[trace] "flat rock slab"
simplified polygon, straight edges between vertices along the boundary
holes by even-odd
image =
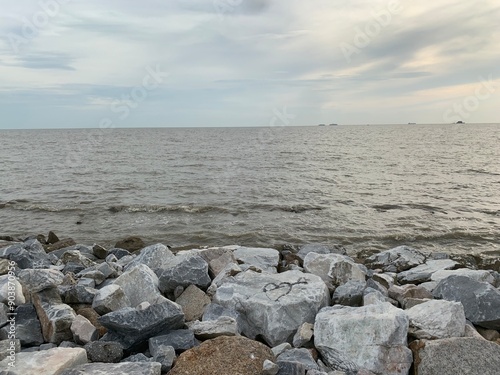
[[[204,342],[199,346],[189,350],[180,355],[174,367],[169,373],[169,375],[234,375],[238,374],[253,375],[261,375],[265,360],[276,361],[270,349],[263,344],[244,337],[230,337],[224,336],[209,340]]]
[[[287,341],[291,343],[295,333],[302,323],[306,322],[313,323],[318,310],[329,304],[329,292],[324,282],[318,276],[297,271],[289,271],[277,274],[259,273],[248,270],[240,273],[233,277],[227,277],[217,289],[213,302],[227,308],[235,310],[239,313],[239,323],[241,322],[241,330],[247,337],[254,338],[260,335],[269,345],[274,346]]]
[[[7,358],[0,362],[0,373],[4,374],[4,371],[10,375],[50,375],[61,374],[65,369],[69,369],[79,365],[87,363],[87,358],[86,351],[82,348],[55,348],[37,352],[22,352],[17,354],[14,368],[7,364],[11,361]]]
[[[499,374],[500,364],[500,345],[482,339],[472,338],[449,338],[438,340],[420,340],[412,342],[410,346],[414,354],[415,362],[414,361],[415,373],[419,375],[456,375],[460,374],[475,375],[495,375]]]

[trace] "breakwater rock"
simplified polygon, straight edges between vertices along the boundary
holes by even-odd
[[[223,374],[274,375],[424,375],[465,373],[475,375],[495,375],[500,367],[500,276],[495,267],[480,269],[479,265],[497,265],[496,259],[485,260],[426,253],[405,245],[366,257],[349,257],[342,246],[314,244],[282,250],[236,246],[211,247],[173,252],[163,244],[146,245],[140,240],[117,242],[127,248],[107,248],[97,245],[73,244],[56,248],[57,236],[51,232],[49,244],[42,236],[2,243],[0,249],[0,373],[25,375],[52,374],[146,374],[219,375]]]

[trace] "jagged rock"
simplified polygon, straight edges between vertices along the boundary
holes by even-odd
[[[500,330],[500,290],[496,289],[489,283],[477,281],[465,276],[450,276],[441,281],[433,292],[435,298],[444,299],[451,301],[461,302],[464,307],[466,317],[473,323],[482,327],[490,329]]]
[[[81,315],[77,315],[73,321],[70,328],[73,335],[74,341],[79,344],[87,344],[88,342],[97,340],[99,335],[97,329],[92,325],[90,321]]]
[[[312,323],[308,323],[306,322],[301,325],[294,336],[292,341],[293,345],[295,348],[299,348],[304,346],[310,342],[313,336],[313,332],[314,326]]]
[[[176,299],[176,303],[178,303],[182,308],[184,312],[186,321],[200,320],[203,315],[206,306],[208,306],[211,302],[210,298],[200,289],[194,285],[190,285],[189,287],[185,289],[181,295]]]
[[[364,368],[368,370],[386,375],[406,375],[410,368],[412,360],[411,351],[407,348],[408,318],[404,311],[396,308],[389,303],[382,303],[360,307],[337,306],[324,308],[317,314],[314,329],[314,337],[315,346],[322,355],[328,366],[332,369],[355,373],[357,369]]]
[[[79,272],[77,275],[80,279],[78,282],[80,285],[91,287],[93,288],[97,285],[99,285],[106,280],[106,278],[104,274],[93,267],[91,267]],[[84,280],[87,279],[91,279],[87,281]],[[92,282],[89,281],[92,280]]]
[[[389,297],[399,302],[401,306],[405,307],[408,299],[420,298],[418,299],[432,299],[433,295],[428,290],[421,286],[417,286],[412,284],[408,284],[401,286],[393,285],[389,290]]]
[[[120,362],[123,356],[123,349],[121,345],[116,342],[98,341],[91,341],[84,346],[85,351],[86,349],[88,359],[93,362],[116,363]]]
[[[103,274],[106,279],[109,278],[114,278],[119,277],[120,274],[121,276],[121,270],[116,265],[105,262],[95,266],[97,271],[99,271]]]
[[[69,274],[67,273],[77,274],[85,269],[82,265],[77,263],[73,263],[69,262],[64,266],[63,271],[62,269],[63,274]]]
[[[131,252],[133,252],[141,249],[145,247],[145,245],[142,239],[138,237],[135,236],[131,236],[119,241],[115,244],[115,248],[119,248],[127,250]]]
[[[61,241],[60,240],[56,234],[52,231],[49,231],[46,243],[49,244],[53,244],[59,241]]]
[[[166,267],[170,261],[170,258],[174,258],[174,254],[168,249],[168,247],[160,243],[154,245],[148,246],[142,249],[137,257],[133,260],[127,265],[126,269],[129,269],[137,265],[142,264],[147,266],[154,271]]]
[[[453,270],[441,270],[436,272],[431,275],[431,280],[438,283],[449,276],[466,276],[470,278],[479,282],[487,282],[494,286],[495,286],[495,278],[489,271],[483,270],[475,270],[464,268],[463,269]]]
[[[54,289],[46,289],[32,295],[32,300],[41,324],[44,340],[51,343],[58,344],[63,341],[72,339],[73,335],[70,329],[72,323],[76,316],[73,310],[70,306],[63,304],[57,289],[53,288]]]
[[[297,271],[289,271],[278,274],[259,273],[251,271],[246,271],[224,280],[222,285],[218,289],[212,301],[224,307],[234,309],[240,314],[242,331],[247,337],[254,338],[260,335],[264,340],[272,346],[285,341],[291,342],[294,334],[300,325],[305,322],[312,323],[317,312],[323,307],[329,305],[329,294],[325,284],[318,276]]]
[[[21,269],[34,268],[47,268],[52,265],[41,243],[35,239],[21,243],[17,243],[0,249],[0,258],[4,258],[16,262],[17,267]]]
[[[184,329],[179,330],[173,330],[164,335],[158,336],[153,337],[149,339],[149,344],[150,352],[152,347],[163,346],[171,346],[179,353],[184,351],[190,349],[196,345],[196,340],[193,331]]]
[[[276,274],[280,256],[278,251],[274,249],[268,248],[258,248],[240,247],[233,251],[234,256],[243,269],[242,265],[251,265],[256,267],[264,271]]]
[[[77,250],[66,250],[62,255],[60,259],[61,260],[62,264],[73,263],[80,264],[84,267],[88,268],[93,266],[96,264],[92,260],[82,254],[81,251]]]
[[[404,300],[404,303],[403,308],[406,310],[410,309],[413,307],[418,305],[432,300],[433,299],[423,298],[408,298]]]
[[[8,339],[4,340],[0,340],[0,362],[4,360],[5,358],[10,357],[10,359],[15,358],[16,353],[19,353],[21,350],[21,344],[19,339]]]
[[[410,323],[410,335],[418,339],[439,339],[453,337],[460,337],[464,335],[465,327],[465,315],[463,306],[459,303],[442,300],[430,300],[430,301],[420,304],[411,308],[406,311],[408,315]]]
[[[12,277],[8,275],[0,276],[0,303],[8,304],[9,300],[9,293],[14,293],[13,296],[14,297],[13,301],[16,306],[26,303],[25,295],[24,297],[22,286],[16,278],[12,279]],[[14,290],[11,290],[13,286]],[[12,297],[10,300],[12,301]]]
[[[297,254],[297,255],[303,262],[307,255],[311,252],[319,254],[332,254],[347,255],[347,251],[343,246],[339,245],[330,245],[315,243],[311,243],[313,244],[308,244],[301,246]]]
[[[93,326],[95,326],[97,329],[100,337],[104,336],[107,332],[106,328],[100,324],[99,320],[98,320],[100,316],[95,310],[91,308],[85,307],[86,308],[81,308],[76,310],[77,314],[83,316],[89,320]]]
[[[158,288],[159,284],[159,280],[155,273],[147,266],[143,264],[138,264],[138,265],[128,270],[115,280],[113,284],[120,286],[128,299],[131,307],[135,307],[142,302],[147,301],[152,305],[165,302],[166,298],[161,294]]]
[[[229,278],[233,276],[235,276],[239,273],[243,271],[238,265],[234,263],[230,263],[214,278],[210,286],[207,290],[207,295],[211,296],[212,297],[216,292],[218,287],[223,284],[224,281]]]
[[[381,269],[385,272],[395,272],[399,273],[420,265],[424,263],[426,259],[425,255],[413,248],[406,246],[399,246],[371,256],[364,261],[366,266],[372,269]]]
[[[346,283],[342,285],[338,286],[333,294],[332,300],[334,304],[338,304],[348,306],[361,306],[363,303],[363,293],[366,286],[365,281],[351,280]]]
[[[15,312],[17,313],[16,318],[16,337],[20,340],[23,347],[36,346],[41,345],[44,341],[41,325],[34,307],[32,304],[25,304],[17,307]]]
[[[237,374],[254,375],[261,375],[264,361],[267,360],[273,361],[274,357],[269,348],[260,343],[241,336],[223,336],[204,342],[199,346],[189,350],[180,355],[174,367],[168,375],[202,374],[205,375],[233,375]]]
[[[62,283],[64,278],[64,274],[58,270],[52,269],[25,269],[21,271],[17,275],[21,281],[28,289],[31,293],[35,293],[47,288],[56,287]]]
[[[129,307],[132,305],[120,285],[115,284],[111,284],[106,286],[99,290],[98,290],[92,303],[92,307],[98,314],[104,315],[110,312],[119,310],[125,307]]]
[[[87,287],[80,285],[76,285],[68,287],[61,288],[58,290],[62,291],[61,296],[64,303],[69,304],[78,304],[76,303],[85,304],[92,304],[95,297],[98,292],[96,289]]]
[[[275,375],[277,374],[279,370],[279,366],[275,363],[269,360],[265,360],[263,364],[262,373],[262,375]]]
[[[415,360],[414,364],[415,368],[415,373],[419,375],[453,375],[457,374],[480,375],[492,375],[497,374],[500,367],[500,345],[488,341],[483,339],[469,338],[451,338],[436,340],[418,340],[411,343],[409,347],[413,350]]]
[[[63,374],[65,369],[72,368],[81,364],[87,363],[87,358],[85,350],[81,348],[52,348],[54,349],[36,352],[21,352],[16,355],[15,367],[10,367],[8,364],[10,360],[8,357],[0,362],[0,373],[12,375],[48,375]]]
[[[396,278],[397,274],[395,273],[377,273],[372,276],[373,280],[379,283],[387,289],[394,285]]]
[[[441,260],[428,260],[427,262],[416,267],[403,272],[399,273],[397,277],[398,282],[402,284],[418,284],[429,281],[431,280],[432,274],[439,271],[452,269],[458,265],[458,263],[450,259],[445,259]]]
[[[143,310],[137,310],[129,307],[109,313],[99,318],[100,323],[109,330],[103,339],[107,337],[120,342],[126,350],[127,349],[156,335],[175,329],[182,327],[184,323],[184,315],[180,306],[172,301],[166,300],[166,302],[149,306],[149,307]]]
[[[39,346],[39,351],[49,350],[57,347],[57,345],[53,343],[45,343]]]
[[[304,270],[309,273],[319,276],[326,284],[330,291],[334,291],[336,287],[344,284],[351,280],[364,282],[366,274],[359,265],[355,263],[352,259],[346,256],[337,254],[319,254],[311,252],[306,255],[304,262]]]
[[[160,347],[154,347],[152,351],[150,347],[150,352],[152,356],[152,361],[161,363],[161,372],[164,373],[168,372],[171,368],[176,358],[176,354],[174,348],[171,346],[158,346]]]
[[[215,277],[225,268],[228,264],[237,262],[232,250],[221,248],[223,251],[219,253],[216,257],[207,257],[205,253],[200,252],[200,255],[208,262],[209,266],[209,270],[210,276]]]
[[[277,357],[282,353],[287,350],[292,349],[292,346],[287,342],[280,344],[272,348],[271,350],[274,356]]]
[[[136,363],[124,362],[122,363],[110,364],[96,363],[92,363],[81,365],[65,371],[59,375],[95,375],[99,374],[114,375],[161,375],[161,364],[157,362],[144,362]]]
[[[306,370],[319,370],[318,366],[310,352],[310,351],[304,348],[294,348],[285,351],[278,356],[277,359],[278,364],[281,362],[297,362],[303,365]]]
[[[162,269],[157,270],[157,275],[159,275],[159,289],[166,295],[172,294],[177,286],[181,286],[185,288],[192,284],[202,289],[206,289],[210,284],[211,280],[208,274],[208,263],[199,255],[195,253],[187,253],[185,254],[179,254],[171,258],[171,261]]]
[[[187,324],[189,329],[193,331],[196,337],[202,340],[211,339],[221,336],[234,336],[239,334],[237,323],[235,319],[231,317],[223,316],[216,320],[204,321],[194,321]]]

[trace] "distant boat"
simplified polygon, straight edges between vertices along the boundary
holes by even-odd
[[[339,125],[335,123],[331,123],[331,124],[328,125],[330,126],[337,126]]]
[[[461,121],[457,121],[456,124],[464,124],[464,122],[460,120]]]
[[[317,126],[325,126],[325,124],[320,124]]]
[[[415,125],[417,123],[414,122],[410,122],[407,124],[411,125]]]

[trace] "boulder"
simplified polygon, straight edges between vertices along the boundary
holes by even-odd
[[[430,301],[419,304],[405,311],[408,315],[410,323],[410,327],[409,331],[410,335],[418,339],[438,339],[454,337],[462,337],[464,334],[466,321],[465,316],[464,309],[461,303],[442,300],[430,300]]]
[[[23,289],[22,286],[17,279],[12,277],[8,275],[0,276],[0,303],[8,304],[9,300],[13,302],[17,306],[25,303],[26,301],[25,297],[23,293]]]
[[[406,305],[408,300],[417,298],[420,299],[432,299],[433,297],[432,293],[420,285],[407,284],[402,286],[393,285],[388,291],[389,297],[393,299],[398,302],[402,307],[407,308]]]
[[[212,339],[221,336],[235,336],[239,334],[237,323],[235,318],[224,316],[216,320],[202,321],[194,321],[186,324],[198,339],[203,340]]]
[[[23,347],[36,346],[43,344],[44,340],[42,333],[41,325],[34,307],[32,304],[25,304],[17,307],[15,312],[16,314],[16,337],[20,340]]]
[[[273,346],[285,341],[292,342],[293,336],[302,323],[307,322],[312,323],[318,311],[329,304],[329,295],[327,287],[320,277],[310,274],[306,274],[299,271],[289,271],[279,274],[259,273],[248,270],[226,279],[218,289],[212,302],[237,311],[240,315],[242,332],[248,337],[255,338],[260,335],[267,343]]]
[[[161,372],[166,373],[170,370],[173,364],[176,359],[176,354],[174,348],[171,346],[161,346],[163,347],[158,347],[153,351],[150,350],[152,356],[152,361],[161,363]]]
[[[366,281],[351,280],[346,283],[337,287],[333,294],[332,301],[334,304],[338,304],[348,306],[362,306],[363,302],[363,296],[366,285]]]
[[[88,343],[88,342],[97,340],[99,336],[97,329],[93,326],[89,320],[81,315],[77,315],[73,321],[70,328],[73,335],[74,340],[77,344],[81,344],[83,345]]]
[[[397,274],[395,273],[377,273],[373,274],[372,279],[377,282],[383,286],[387,289],[394,285],[396,278]]]
[[[263,364],[262,375],[275,375],[277,374],[279,370],[279,366],[273,362],[269,360],[265,360]]]
[[[105,259],[106,259],[109,254],[108,255],[108,250],[103,247],[99,245],[95,244],[92,248],[92,253],[96,258],[104,260]]]
[[[274,357],[270,349],[263,344],[241,336],[223,336],[211,340],[205,341],[199,346],[189,350],[180,355],[174,367],[169,373],[169,375],[201,374],[206,375],[233,375],[237,374],[254,375],[261,375],[264,361],[269,360],[274,362]]]
[[[495,277],[489,271],[483,270],[475,270],[464,268],[460,269],[454,270],[441,270],[433,273],[431,277],[431,281],[438,283],[449,276],[466,276],[470,278],[479,282],[487,282],[495,286]]]
[[[331,245],[316,243],[310,243],[312,244],[307,244],[300,247],[297,255],[303,262],[308,253],[313,252],[319,254],[332,254],[347,255],[347,251],[343,246],[339,245]]]
[[[135,307],[142,302],[146,301],[153,305],[154,304],[166,302],[166,299],[160,292],[158,288],[159,284],[158,276],[147,266],[143,264],[139,264],[136,266],[129,269],[116,279],[113,284],[117,285],[121,287],[130,304],[131,307]]]
[[[407,375],[412,362],[412,353],[407,347],[408,317],[404,311],[394,307],[389,303],[381,303],[362,307],[355,307],[337,306],[324,308],[317,314],[314,329],[314,340],[315,346],[321,354],[327,365],[333,370],[339,370],[355,374],[358,369],[366,369],[378,374],[391,375]]]
[[[233,251],[234,256],[240,265],[251,265],[256,267],[266,272],[275,273],[277,272],[277,268],[279,261],[280,256],[278,251],[274,249],[270,248],[258,248],[240,247]]]
[[[189,321],[198,320],[202,317],[206,306],[208,306],[211,302],[210,298],[200,289],[194,285],[190,285],[189,287],[185,289],[181,295],[176,299],[176,303],[178,303],[182,308],[185,315],[185,320],[189,322]]]
[[[476,325],[489,329],[500,330],[500,291],[487,282],[479,282],[468,277],[464,276],[449,276],[440,282],[433,292],[435,298],[444,299],[451,301],[461,302],[464,307],[466,318]]]
[[[92,304],[93,301],[98,291],[95,289],[90,287],[86,287],[82,285],[75,285],[73,286],[65,287],[59,288],[59,289],[63,302],[67,304]]]
[[[171,258],[171,261],[163,268],[156,271],[159,276],[159,289],[166,295],[172,295],[175,289],[179,286],[186,288],[190,285],[195,285],[204,290],[210,285],[211,280],[208,274],[208,263],[199,255],[195,253],[187,253],[183,254],[179,254]]]
[[[453,375],[457,374],[480,375],[492,375],[497,374],[500,367],[500,345],[482,339],[463,337],[465,338],[451,338],[436,340],[418,340],[411,343],[410,346],[414,354],[414,367],[415,374],[422,375]]]
[[[174,255],[168,248],[168,247],[160,243],[151,245],[144,248],[140,251],[139,255],[126,266],[126,269],[129,269],[137,265],[142,264],[147,266],[154,271],[163,268],[167,266],[170,261],[170,258],[174,257]]]
[[[124,362],[122,363],[111,364],[103,363],[91,363],[74,367],[61,373],[60,375],[94,375],[98,374],[115,375],[161,375],[161,364],[157,362],[142,362],[138,363]]]
[[[119,241],[115,244],[115,248],[124,249],[130,252],[133,252],[141,249],[145,247],[145,245],[142,239],[138,237],[134,236],[131,236]]]
[[[64,278],[64,274],[58,270],[52,269],[24,269],[17,274],[20,280],[27,288],[31,293],[35,293],[47,288],[57,287],[58,285],[62,284]]]
[[[16,262],[17,267],[22,269],[33,268],[47,268],[52,265],[41,243],[36,238],[22,243],[16,243],[7,247],[0,249],[0,258],[4,258]]]
[[[399,283],[404,284],[418,284],[429,281],[430,281],[433,273],[443,270],[447,270],[455,268],[459,264],[451,259],[443,259],[439,260],[428,260],[427,262],[416,267],[402,272],[398,274],[397,279]]]
[[[12,375],[47,375],[62,374],[65,369],[69,369],[79,365],[87,363],[87,358],[85,350],[81,348],[54,348],[52,349],[36,352],[21,352],[16,355],[15,366],[10,368],[9,363],[10,361],[9,356],[0,362],[0,373]]]
[[[336,287],[344,284],[350,281],[355,281],[364,282],[366,274],[360,265],[356,264],[351,258],[343,255],[335,254],[319,254],[311,252],[306,255],[304,262],[304,270],[309,273],[319,276],[326,284],[330,291],[334,291]]]
[[[86,349],[88,359],[93,362],[116,363],[120,362],[123,356],[123,349],[121,345],[117,342],[95,341],[90,341],[84,347],[85,351]]]
[[[92,307],[98,314],[104,315],[110,312],[119,310],[125,307],[129,307],[132,305],[120,285],[115,284],[111,284],[106,286],[99,290],[97,292],[92,302]]]
[[[153,337],[149,339],[149,347],[151,352],[151,348],[162,346],[172,346],[177,353],[190,349],[196,345],[196,341],[193,330],[181,329],[179,330],[173,330],[164,335],[158,336]]]
[[[371,256],[366,259],[364,264],[369,268],[374,269],[381,269],[385,272],[395,272],[397,273],[405,271],[420,265],[424,263],[426,259],[425,255],[413,248],[406,246],[399,246]]]

